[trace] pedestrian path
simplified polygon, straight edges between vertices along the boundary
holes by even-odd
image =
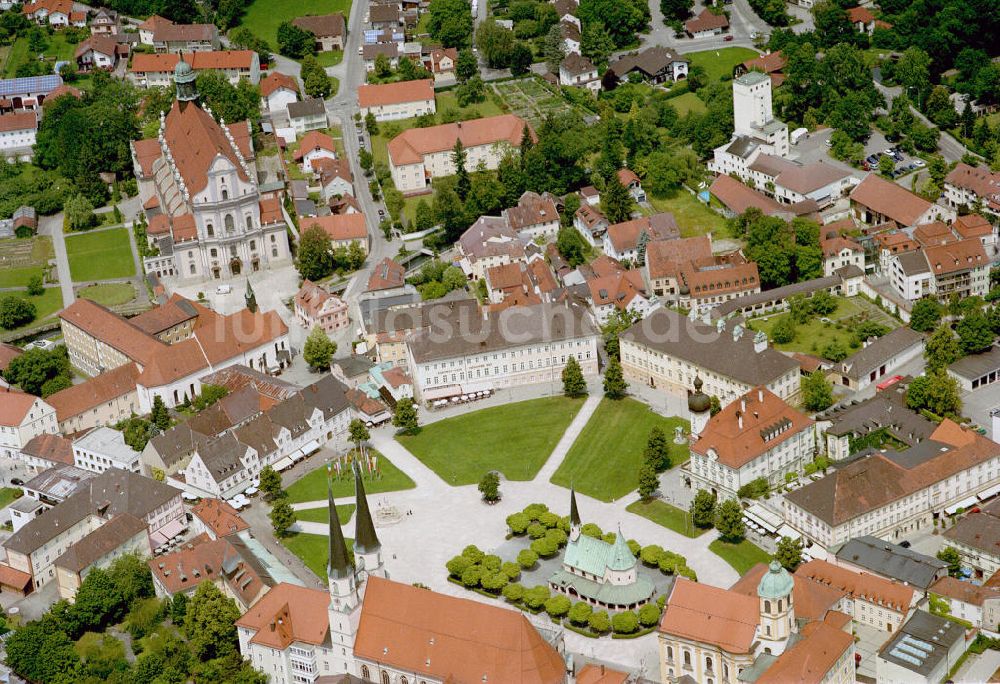
[[[535,482],[549,482],[551,478],[586,425],[593,415],[601,401],[602,395],[590,395],[566,430],[547,460],[534,479]]]

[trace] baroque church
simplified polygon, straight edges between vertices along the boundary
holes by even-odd
[[[176,97],[168,113],[162,113],[157,137],[132,142],[133,165],[147,222],[147,239],[153,255],[144,258],[147,273],[183,279],[227,279],[268,268],[279,263],[289,263],[291,255],[279,193],[260,193],[250,122],[228,123],[214,118],[210,110],[199,103],[195,72],[182,56],[174,70]]]

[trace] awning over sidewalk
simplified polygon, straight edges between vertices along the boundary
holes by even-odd
[[[280,472],[287,469],[293,465],[292,458],[284,457],[272,464],[273,469]]]
[[[461,385],[449,385],[444,387],[430,389],[422,393],[423,401],[432,401],[442,399],[447,399],[452,397],[461,395],[463,392]]]
[[[158,530],[150,535],[151,544],[154,549],[162,545],[180,534],[186,528],[186,524],[183,520],[177,519],[168,523]]]

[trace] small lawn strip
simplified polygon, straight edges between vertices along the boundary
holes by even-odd
[[[364,475],[365,490],[367,495],[414,488],[415,484],[408,476],[397,468],[386,458],[372,449],[371,453],[377,457],[376,465],[381,474],[377,476]],[[300,503],[327,499],[327,473],[326,464],[320,464],[317,468],[286,488],[290,503]],[[346,474],[340,478],[334,477],[332,488],[334,499],[354,495],[355,489],[353,478]]]
[[[81,282],[131,277],[135,275],[135,269],[127,228],[116,228],[97,232],[66,235],[65,239],[71,273],[74,282]]]
[[[666,197],[649,196],[649,201],[657,212],[671,212],[681,227],[681,237],[694,237],[711,233],[714,239],[730,237],[727,221],[722,215],[717,213],[700,201],[691,193],[684,189],[675,191],[674,196]]]
[[[688,512],[662,501],[654,499],[649,501],[638,500],[627,506],[626,510],[640,516],[680,534],[690,538],[696,538],[702,535],[706,530],[695,526],[688,521]]]
[[[709,549],[725,561],[738,572],[741,576],[759,563],[768,563],[772,556],[751,542],[745,539],[737,544],[732,544],[717,538],[709,544]]]
[[[90,286],[82,289],[77,293],[79,298],[88,299],[104,306],[111,307],[128,303],[135,299],[135,289],[131,283],[106,283]]]
[[[329,519],[329,509],[327,507],[298,510],[295,511],[297,520],[310,522],[327,523]],[[345,524],[351,519],[356,507],[354,504],[336,505],[337,514],[341,525]]]
[[[329,536],[300,533],[294,533],[280,541],[295,555],[319,578],[325,581],[327,577],[326,571],[329,559]],[[353,555],[353,539],[346,539],[348,553]]]
[[[705,103],[694,93],[689,92],[678,96],[669,100],[669,104],[674,107],[678,114],[682,117],[691,112],[700,113],[707,111]]]
[[[686,446],[672,444],[674,429],[678,425],[688,429],[688,422],[679,418],[667,418],[653,412],[649,406],[633,399],[628,398],[618,401],[603,399],[595,412],[576,440],[551,480],[555,484],[566,487],[575,486],[577,491],[606,502],[615,500],[638,488],[638,472],[651,429],[659,425],[666,435],[670,446],[672,465],[687,461],[689,454]]]
[[[7,506],[22,495],[22,490],[19,488],[8,488],[0,488],[0,508],[3,508]]]
[[[715,49],[689,53],[684,56],[691,61],[691,67],[699,66],[705,69],[709,82],[715,82],[727,77],[731,77],[736,65],[759,56],[758,52],[750,48],[738,47],[726,47],[719,49]]]
[[[484,474],[497,469],[509,480],[532,480],[545,462],[582,405],[583,401],[561,397],[543,398],[488,408],[432,423],[423,427],[417,435],[400,435],[397,440],[449,484],[457,486],[477,483]]]

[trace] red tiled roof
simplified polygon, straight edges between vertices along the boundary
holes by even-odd
[[[746,654],[751,652],[759,622],[758,598],[678,577],[668,597],[659,628],[660,633],[677,636],[697,642],[711,644],[733,654]]]
[[[199,501],[190,511],[196,517],[218,537],[222,537],[242,531],[249,528],[249,524],[244,521],[235,509],[228,503],[222,500],[214,498],[206,498]]]
[[[529,126],[526,121],[512,114],[496,116],[423,128],[412,128],[401,133],[388,143],[388,152],[391,163],[398,165],[422,163],[425,155],[450,150],[459,138],[466,149],[505,141],[515,147],[519,147],[524,127]],[[536,137],[532,131],[532,138]]]
[[[0,391],[0,426],[16,427],[21,425],[29,411],[34,405],[36,401],[41,401],[38,397],[14,390],[6,389]]]
[[[45,433],[31,439],[21,450],[24,454],[56,463],[74,465],[73,448],[72,441],[60,435]]]
[[[871,209],[876,212],[893,220],[903,226],[909,226],[915,224],[917,220],[931,208],[931,203],[906,190],[897,184],[881,178],[875,174],[869,174],[850,194],[851,202],[860,204]]]
[[[294,153],[294,160],[299,161],[309,152],[315,150],[325,150],[335,154],[336,150],[333,139],[328,135],[319,131],[314,130],[306,133],[303,137]]]
[[[267,592],[260,600],[237,620],[236,625],[255,631],[251,643],[282,650],[296,641],[316,645],[324,644],[329,630],[329,619],[328,610],[330,599],[329,591],[313,589],[285,583],[280,583]]]
[[[37,129],[38,123],[36,114],[33,111],[12,113],[0,115],[0,132],[8,132],[26,130],[33,130]]]
[[[276,91],[283,88],[290,90],[298,95],[299,90],[297,81],[292,77],[277,71],[273,71],[260,81],[260,87],[262,96],[266,98]]]
[[[912,587],[863,572],[855,572],[822,560],[813,560],[799,566],[794,574],[797,581],[811,580],[848,593],[852,599],[860,599],[886,607],[898,612],[907,613],[913,600],[914,591]]]
[[[364,214],[350,214],[334,215],[304,218],[300,227],[303,232],[313,226],[318,226],[325,231],[333,242],[348,242],[356,240],[362,242],[366,241],[368,236]]]
[[[875,18],[871,11],[867,7],[854,7],[847,10],[848,19],[852,24],[859,23],[863,23],[867,24],[873,22]]]
[[[57,419],[60,423],[106,403],[135,391],[135,386],[139,376],[139,370],[135,363],[128,363],[122,366],[106,371],[83,382],[50,395],[46,400],[56,411]]]
[[[374,107],[421,101],[434,101],[433,79],[419,79],[421,80],[404,81],[388,84],[362,85],[358,86],[358,97],[359,107],[363,109]]]
[[[133,325],[129,322],[106,308],[87,299],[77,299],[74,303],[60,312],[59,316],[62,320],[79,328],[89,335],[98,339],[121,352],[127,357],[142,364],[147,364],[157,352],[166,347],[164,343]]]
[[[924,252],[931,270],[935,275],[939,275],[966,270],[979,267],[985,267],[989,265],[989,261],[981,242],[976,237],[955,242],[925,247]]]
[[[386,257],[374,267],[368,281],[367,291],[375,291],[394,288],[401,287],[405,284],[405,268],[390,258]]]
[[[215,119],[194,103],[183,103],[176,100],[166,118],[164,135],[166,142],[172,153],[174,161],[189,192],[193,195],[202,191],[208,183],[208,170],[219,156],[225,157],[234,167],[239,177],[245,181],[249,181],[247,174],[236,155],[236,151]]]
[[[715,14],[706,8],[694,18],[685,22],[685,29],[692,34],[704,31],[722,28],[727,28],[729,24],[728,20],[724,14]]]
[[[10,344],[0,343],[0,371],[6,370],[10,362],[15,358],[23,354],[23,350]]]

